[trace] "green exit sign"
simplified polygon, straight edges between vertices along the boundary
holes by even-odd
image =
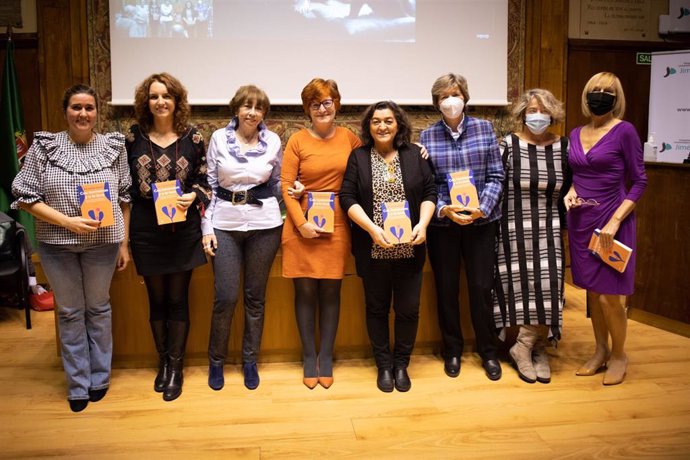
[[[652,59],[651,53],[643,52],[640,52],[636,53],[636,64],[639,65],[651,65]]]

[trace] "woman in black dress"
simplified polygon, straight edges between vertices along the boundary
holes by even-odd
[[[149,299],[151,328],[160,360],[154,387],[155,392],[163,392],[163,400],[170,401],[181,395],[183,378],[183,359],[189,327],[188,291],[193,269],[207,262],[201,242],[200,210],[209,204],[211,193],[207,180],[203,138],[200,133],[188,124],[190,109],[187,99],[187,91],[177,79],[166,73],[152,75],[142,82],[135,91],[135,111],[138,124],[131,127],[127,135],[126,145],[133,182],[130,239],[133,256],[138,274],[144,277]],[[182,194],[177,199],[176,212],[186,212],[186,221],[158,225],[152,194],[152,184],[176,179],[180,182]]]

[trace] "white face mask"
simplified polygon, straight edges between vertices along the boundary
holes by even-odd
[[[551,119],[550,115],[546,114],[538,113],[534,113],[530,114],[525,114],[525,124],[528,128],[533,134],[538,135],[544,133],[551,123]]]
[[[440,110],[445,117],[449,119],[456,119],[462,114],[464,106],[464,100],[458,97],[452,96],[447,98],[440,103]]]

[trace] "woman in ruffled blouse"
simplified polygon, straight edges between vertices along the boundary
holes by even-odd
[[[257,363],[263,328],[266,287],[270,270],[281,239],[282,219],[277,197],[280,193],[279,181],[282,153],[280,137],[267,128],[263,120],[270,108],[270,101],[265,92],[252,84],[239,88],[230,102],[230,109],[234,116],[227,126],[214,132],[209,143],[207,159],[209,183],[213,189],[213,197],[202,221],[204,247],[208,255],[213,257],[215,280],[215,296],[209,342],[209,387],[219,391],[224,385],[223,365],[225,361],[233,312],[240,293],[240,273],[244,272],[244,328],[242,354],[244,385],[252,391],[259,386]]]
[[[176,399],[182,393],[183,373],[183,360],[189,328],[189,287],[193,269],[206,263],[206,257],[202,248],[201,215],[209,203],[211,192],[207,182],[203,136],[189,124],[190,107],[187,101],[187,91],[176,78],[166,73],[149,75],[136,89],[134,107],[138,124],[131,127],[127,135],[126,146],[132,178],[132,214],[130,230],[130,241],[134,261],[138,274],[144,277],[149,300],[151,329],[159,357],[159,370],[154,382],[154,391],[163,393],[163,400],[170,401]],[[153,184],[179,180],[179,195],[174,206],[169,211],[170,221],[158,222],[153,197]],[[173,213],[186,214],[185,221],[172,222]]]
[[[124,136],[119,133],[98,134],[93,131],[97,117],[96,92],[86,85],[75,85],[66,91],[63,98],[63,107],[68,126],[67,131],[56,133],[38,132],[25,158],[24,165],[14,180],[12,190],[17,200],[12,205],[13,209],[22,208],[37,217],[36,237],[39,242],[38,250],[43,268],[54,292],[58,306],[58,324],[63,362],[68,388],[68,401],[72,411],[78,412],[86,408],[89,401],[96,402],[105,396],[110,383],[112,349],[111,312],[109,290],[114,269],[123,270],[129,261],[126,245],[121,244],[126,238],[130,196],[128,192],[131,182],[124,144]],[[91,217],[82,217],[83,185],[103,183],[103,188],[112,205],[114,223],[101,225],[101,209]]]

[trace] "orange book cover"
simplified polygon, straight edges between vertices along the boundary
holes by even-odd
[[[447,174],[447,181],[452,205],[475,208],[478,208],[480,204],[473,176],[472,170],[461,170],[456,172]]]
[[[106,227],[114,224],[114,217],[111,199],[110,187],[108,182],[99,182],[95,183],[78,185],[77,189],[82,217],[94,220],[101,221],[100,227]]]
[[[325,233],[334,233],[335,201],[335,192],[308,192],[307,213],[307,221],[315,225]]]
[[[398,202],[385,202],[381,204],[382,208],[383,226],[385,234],[390,242],[390,236],[393,235],[392,244],[409,243],[412,239],[412,229],[410,215],[409,204],[406,200]]]
[[[613,246],[607,251],[600,246],[599,241],[600,229],[595,229],[590,241],[588,248],[594,256],[598,258],[622,274],[627,267],[627,265],[632,253],[632,249],[618,241],[614,239]]]
[[[170,180],[151,184],[158,225],[163,225],[178,222],[182,222],[186,220],[186,211],[176,205],[178,197],[182,195],[181,186],[179,180]]]

